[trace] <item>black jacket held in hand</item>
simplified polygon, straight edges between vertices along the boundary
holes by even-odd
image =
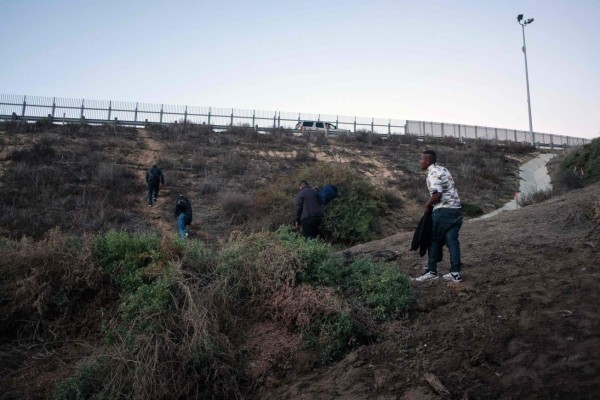
[[[419,254],[421,257],[424,256],[428,249],[431,242],[432,236],[432,230],[433,224],[432,217],[432,213],[433,212],[429,211],[422,216],[416,229],[414,233],[413,238],[411,244],[411,250],[419,250]]]

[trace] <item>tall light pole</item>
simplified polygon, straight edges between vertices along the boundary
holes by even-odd
[[[529,122],[529,128],[531,140],[531,145],[535,147],[535,139],[533,130],[532,125],[532,120],[531,105],[529,83],[528,74],[527,55],[526,51],[525,34],[525,26],[530,24],[535,20],[532,18],[525,20],[524,21],[523,14],[518,14],[517,19],[518,23],[522,26],[523,44],[522,50],[524,54],[525,64],[526,79],[527,95],[528,108]]]

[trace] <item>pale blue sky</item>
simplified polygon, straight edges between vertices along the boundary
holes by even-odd
[[[521,28],[515,19],[519,12],[536,19],[526,30],[534,131],[591,138],[600,136],[600,0],[507,0],[357,1],[347,0],[263,1],[51,0],[0,0],[0,93],[222,107],[436,121],[528,130],[526,91]]]

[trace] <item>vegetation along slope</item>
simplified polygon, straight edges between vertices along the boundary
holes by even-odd
[[[208,126],[185,125],[137,130],[115,126],[27,124],[15,120],[2,125],[0,135],[0,385],[4,398],[324,398],[386,399],[485,398],[547,398],[558,392],[591,399],[598,396],[598,332],[597,297],[600,206],[594,166],[599,158],[597,141],[560,157],[551,167],[556,191],[538,196],[543,202],[488,220],[465,223],[461,232],[465,266],[463,284],[413,286],[408,277],[420,273],[425,262],[407,248],[428,193],[416,159],[425,147],[438,151],[438,161],[452,171],[469,217],[498,208],[515,196],[519,164],[537,155],[535,148],[511,144],[463,143],[443,139],[420,141],[413,137],[372,137],[365,131],[353,137],[295,136],[284,130],[265,135],[242,126],[216,133]],[[294,233],[293,199],[302,178],[317,186],[334,182],[342,194],[327,207],[322,241],[306,241]],[[187,241],[177,240],[172,202],[179,192],[189,196],[196,216]],[[145,172],[154,162],[163,168],[166,183],[154,208],[146,207]],[[573,174],[583,165],[585,176]]]

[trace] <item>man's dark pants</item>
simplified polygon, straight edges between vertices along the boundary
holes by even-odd
[[[159,183],[148,182],[148,204],[152,206],[153,194],[155,199],[158,197],[159,191]]]
[[[307,238],[316,238],[319,234],[319,228],[323,218],[319,216],[320,217],[311,217],[301,221],[301,225],[302,231],[303,236]]]
[[[444,244],[447,246],[450,254],[451,272],[460,273],[461,261],[460,244],[458,239],[459,233],[463,220],[463,213],[461,208],[440,208],[433,210],[432,215],[433,224],[432,229],[432,240],[428,250],[428,270],[437,274],[437,263],[441,258]]]

